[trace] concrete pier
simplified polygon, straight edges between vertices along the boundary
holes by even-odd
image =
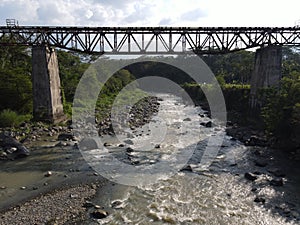
[[[261,48],[256,51],[255,60],[254,70],[251,79],[250,103],[251,107],[254,108],[260,105],[260,103],[258,99],[258,95],[259,89],[269,87],[279,87],[279,82],[282,76],[282,46],[269,46],[267,47]]]
[[[35,120],[48,122],[55,123],[62,121],[65,117],[63,112],[63,108],[61,96],[61,87],[60,82],[58,62],[55,50],[48,47],[44,45],[45,46],[33,46],[32,51],[32,72],[33,94],[33,115]]]

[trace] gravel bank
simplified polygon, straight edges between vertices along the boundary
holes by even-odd
[[[95,195],[97,186],[93,185],[89,185],[79,185],[65,189],[60,190],[56,190],[52,192],[33,199],[25,203],[20,206],[16,206],[3,213],[1,216],[0,225],[23,225],[46,224],[50,225],[59,224],[64,224],[68,222],[70,224],[76,224],[76,221],[80,221],[87,217],[86,208],[83,207],[85,201],[91,198]]]

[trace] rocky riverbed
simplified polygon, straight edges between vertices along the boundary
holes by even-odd
[[[96,191],[107,181],[92,170],[82,157],[78,148],[78,141],[73,132],[73,127],[69,122],[60,126],[53,126],[41,123],[25,123],[16,129],[5,129],[1,130],[0,141],[0,210],[2,213],[0,224],[61,224],[66,223],[73,224],[77,221],[90,216],[90,214],[86,214],[86,208],[91,208],[84,206],[85,202],[94,195]],[[158,97],[150,96],[137,103],[131,110],[132,118],[130,121],[131,128],[134,129],[147,123],[158,110],[159,104]],[[110,117],[98,123],[98,132],[100,136],[105,136],[109,138],[113,133]],[[93,216],[98,217],[101,211],[100,206],[96,206]]]
[[[238,136],[250,142],[254,133],[249,134],[245,131],[236,131],[235,137],[226,136],[218,156],[209,170],[199,171],[193,170],[202,148],[200,143],[196,150],[195,155],[184,169],[172,178],[165,180],[158,184],[145,188],[130,188],[112,183],[104,179],[91,169],[81,156],[77,146],[77,141],[72,132],[72,126],[56,126],[46,127],[37,124],[24,136],[21,131],[9,131],[13,137],[29,149],[30,155],[24,158],[15,158],[4,147],[2,152],[6,152],[5,160],[0,161],[0,173],[1,225],[12,224],[118,224],[129,223],[133,224],[137,221],[153,224],[169,223],[174,224],[214,224],[231,222],[235,223],[246,224],[247,220],[251,224],[298,224],[300,220],[299,212],[300,206],[299,193],[300,181],[298,177],[300,153],[286,154],[279,151],[275,152],[267,147],[245,146],[237,140]],[[128,152],[128,143],[114,143],[113,133],[105,128],[110,127],[108,120],[103,132],[103,141],[111,151],[125,151],[125,155],[134,155],[133,159],[142,164],[138,157],[145,157],[134,154],[134,141],[130,145],[133,152]],[[147,118],[133,125],[133,132],[137,138],[148,135],[140,132],[137,136],[136,128],[145,124],[157,112],[160,99],[156,98],[145,103],[153,110],[139,110],[137,118]],[[205,112],[200,112],[200,128],[203,132],[213,136],[222,128],[216,127]],[[189,115],[180,120],[189,123],[193,122],[193,117]],[[26,125],[24,125],[23,133],[27,132]],[[157,146],[158,150],[165,146]],[[193,213],[196,208],[198,213]],[[244,134],[248,136],[243,138]]]

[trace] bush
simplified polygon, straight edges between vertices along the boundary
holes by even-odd
[[[19,126],[22,122],[27,121],[28,121],[31,119],[31,115],[18,115],[16,112],[9,109],[4,109],[6,110],[1,111],[0,116],[0,127],[12,127]]]
[[[272,134],[279,139],[292,141],[293,137],[298,137],[299,130],[300,126],[300,118],[299,114],[300,110],[300,72],[296,73],[292,73],[288,76],[284,77],[281,81],[281,86],[280,90],[272,90],[268,92],[267,97],[267,104],[263,107],[262,111],[262,115],[264,119],[266,126],[268,132]]]

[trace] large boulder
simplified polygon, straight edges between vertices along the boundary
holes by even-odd
[[[9,158],[15,159],[29,156],[30,154],[29,150],[22,144],[17,140],[9,135],[7,135],[3,133],[1,133],[0,136],[0,146],[4,149],[5,149],[8,154],[9,152]]]

